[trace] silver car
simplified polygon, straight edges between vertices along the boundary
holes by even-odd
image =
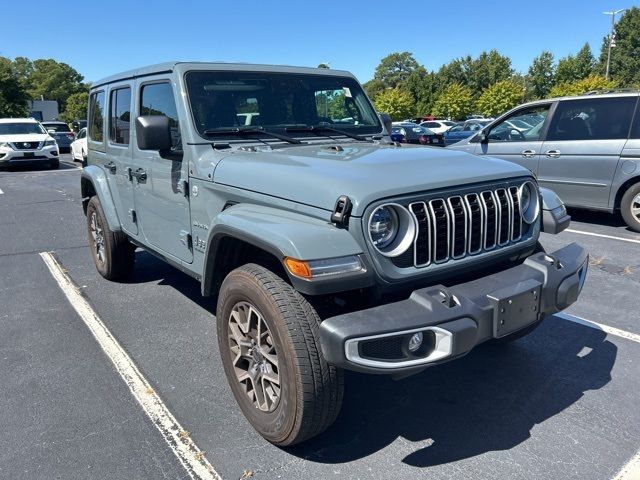
[[[537,176],[541,186],[551,188],[560,196],[567,206],[612,212],[620,211],[630,229],[640,232],[640,108],[638,104],[639,92],[626,92],[593,94],[536,101],[516,107],[485,127],[482,131],[450,147],[479,155],[488,155],[512,161],[526,167]]]

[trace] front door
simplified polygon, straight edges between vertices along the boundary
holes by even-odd
[[[190,208],[186,185],[188,177],[188,161],[183,156],[179,121],[173,89],[169,80],[147,80],[138,87],[138,115],[164,115],[169,118],[172,140],[172,151],[160,153],[156,151],[140,150],[134,144],[134,160],[130,174],[134,187],[137,219],[146,242],[157,250],[177,259],[190,263],[193,259],[191,247]]]
[[[485,143],[476,143],[475,154],[488,155],[510,161],[521,165],[528,169],[535,174],[538,174],[541,146],[542,148],[542,137],[552,103],[527,107],[518,110],[492,127],[487,133]]]
[[[619,97],[582,98],[561,101],[557,106],[541,151],[539,174],[540,183],[556,192],[567,205],[591,208],[608,208],[609,200],[613,178],[628,136],[631,121],[638,96],[617,96]]]

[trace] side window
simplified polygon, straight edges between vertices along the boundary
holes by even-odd
[[[540,140],[541,132],[548,114],[551,104],[524,109],[516,112],[492,128],[489,134],[489,142],[512,142],[535,141]]]
[[[92,93],[90,99],[89,128],[89,137],[92,141],[99,142],[104,142],[104,121],[103,119],[104,115],[105,93],[101,91]]]
[[[113,90],[110,95],[109,135],[110,141],[116,144],[128,145],[130,140],[130,120],[131,98],[131,89],[127,87]]]
[[[630,138],[636,139],[640,139],[640,99],[638,102],[638,106],[636,107],[636,111],[632,127],[631,129]]]
[[[578,100],[569,100],[561,102],[558,106],[551,123],[547,137],[550,141],[573,140],[591,140],[626,139],[629,131],[631,120],[636,103],[637,97],[612,97],[608,98],[590,98]]]
[[[140,115],[144,116],[149,115],[163,115],[168,117],[172,141],[172,150],[179,150],[182,148],[178,117],[175,100],[172,88],[169,83],[157,83],[155,84],[148,84],[142,86],[140,98]]]

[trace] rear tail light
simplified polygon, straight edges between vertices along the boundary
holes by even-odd
[[[72,133],[67,133],[66,135],[69,139],[73,140],[75,139],[75,135]]]

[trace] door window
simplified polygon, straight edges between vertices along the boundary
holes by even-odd
[[[105,95],[103,91],[92,93],[90,99],[89,126],[89,137],[92,141],[99,142],[104,142],[104,113]]]
[[[169,83],[155,83],[155,84],[142,85],[141,98],[140,115],[163,115],[168,117],[172,143],[171,150],[181,150],[181,137],[179,127],[179,123],[175,100],[172,88]]]
[[[547,137],[548,141],[577,140],[597,140],[626,139],[628,135],[632,116],[635,108],[637,97],[593,98],[562,101],[558,106],[551,123]]]
[[[636,139],[640,139],[640,102],[639,100],[638,105],[636,111],[634,120],[630,135],[630,138]]]
[[[503,120],[491,129],[488,136],[490,142],[514,142],[537,141],[541,139],[541,132],[550,108],[550,104],[524,109],[517,112]]]
[[[109,133],[111,142],[116,144],[129,145],[130,130],[131,89],[128,87],[118,89],[111,92],[110,101]]]

